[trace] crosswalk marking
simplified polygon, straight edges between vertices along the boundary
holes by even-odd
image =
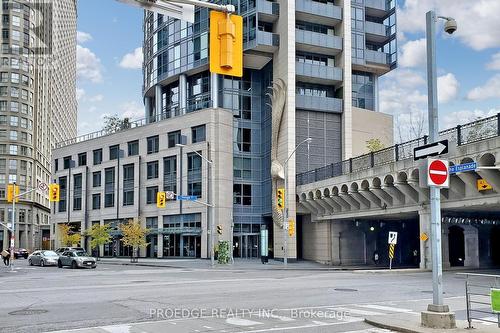
[[[132,326],[130,325],[115,325],[111,326],[108,326],[102,327],[103,330],[110,333],[129,333]]]
[[[247,326],[262,325],[263,323],[246,319],[235,317],[231,317],[226,319],[226,323],[233,325],[240,326]]]
[[[404,313],[413,312],[413,310],[400,308],[385,306],[373,304],[360,304],[359,307],[368,308],[372,309],[388,311],[393,312],[397,312]]]
[[[358,309],[352,308],[337,307],[329,309],[337,311],[342,311],[351,314],[355,314],[363,316],[367,316],[384,315],[384,313],[372,311]]]

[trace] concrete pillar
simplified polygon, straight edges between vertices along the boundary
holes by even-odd
[[[468,225],[464,227],[465,256],[464,265],[466,267],[479,267],[479,245],[478,228]]]
[[[185,114],[186,112],[188,96],[187,89],[187,79],[186,75],[182,74],[179,77],[178,86],[179,84],[179,106],[180,110],[179,111],[179,115]]]
[[[443,224],[442,227],[442,262],[443,268],[450,268],[451,266],[449,258],[449,227],[447,224]]]
[[[157,239],[157,256],[158,258],[162,258],[163,256],[163,234],[159,233],[158,232]]]
[[[340,245],[340,233],[336,226],[335,225],[335,221],[332,221],[332,244],[332,248],[331,253],[332,253],[331,257],[332,265],[340,265],[341,263],[340,250],[341,243]]]
[[[163,113],[162,102],[162,86],[159,84],[158,83],[155,87],[155,113],[156,117],[155,121],[157,121],[162,119],[165,117],[161,114]]]
[[[420,240],[420,269],[432,269],[432,262],[430,241],[431,233],[431,224],[430,211],[426,209],[419,210],[419,219],[420,235],[425,232],[429,238],[425,241]]]
[[[149,123],[151,122],[151,117],[154,115],[152,107],[151,99],[150,97],[146,97],[144,98],[145,108],[145,112],[146,122]]]

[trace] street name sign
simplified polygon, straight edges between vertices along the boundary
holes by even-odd
[[[177,196],[177,200],[182,201],[195,201],[199,198],[196,196]]]
[[[395,244],[393,245],[397,244],[397,241],[398,233],[393,231],[389,231],[388,240],[388,244]]]
[[[468,163],[461,164],[455,165],[453,165],[449,167],[449,173],[452,174],[456,173],[461,172],[475,171],[477,168],[477,162],[472,162]]]
[[[166,199],[169,200],[174,200],[175,198],[175,193],[171,191],[167,191],[165,192],[166,194]]]
[[[442,187],[446,188],[449,187],[449,162],[445,160],[432,159],[428,159],[427,174],[427,186]]]
[[[414,160],[424,159],[428,157],[441,155],[443,154],[447,154],[448,152],[448,140],[444,140],[437,142],[418,147],[414,148]]]

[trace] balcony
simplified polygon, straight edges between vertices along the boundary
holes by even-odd
[[[322,84],[326,85],[331,84],[335,84],[343,81],[343,73],[341,68],[329,66],[325,66],[305,63],[300,62],[296,62],[296,72],[297,80],[303,82]]]
[[[365,27],[366,39],[367,41],[382,44],[386,43],[389,40],[390,36],[390,32],[388,27],[383,24],[367,21],[365,23]]]
[[[365,3],[366,15],[381,18],[387,16],[389,9],[387,6],[386,0],[365,0]]]
[[[330,4],[326,4],[317,2],[310,0],[296,0],[296,19],[301,21],[312,22],[325,25],[334,26],[342,21],[342,11],[341,7]]]
[[[371,63],[383,65],[388,65],[388,58],[387,60],[388,55],[387,54],[382,52],[369,50],[365,50],[365,60],[367,63]]]
[[[377,74],[378,75],[383,75],[390,71],[391,69],[389,58],[389,55],[385,53],[366,49],[364,53],[365,57],[364,59],[359,59],[353,58],[352,67],[353,70],[357,70],[364,71]]]
[[[272,23],[276,22],[279,16],[279,3],[265,0],[257,0],[256,7],[257,12],[259,21],[267,22]]]
[[[296,50],[331,55],[335,55],[341,52],[343,47],[343,41],[341,37],[313,32],[304,30],[296,29]]]
[[[257,30],[251,30],[250,33],[249,40],[244,43],[244,50],[252,50],[271,53],[275,51],[279,48],[279,34],[276,34],[269,32]]]
[[[343,108],[342,105],[342,99],[333,98],[329,97],[297,95],[295,100],[296,104],[296,109],[315,111],[327,112],[334,113],[342,113]]]

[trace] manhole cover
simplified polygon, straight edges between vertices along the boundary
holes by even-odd
[[[336,288],[333,290],[337,291],[346,292],[355,292],[359,291],[357,289],[343,288]]]
[[[49,310],[39,309],[25,309],[23,310],[18,310],[10,312],[9,311],[9,315],[20,315],[24,316],[41,314],[43,313],[47,313],[48,311]]]

